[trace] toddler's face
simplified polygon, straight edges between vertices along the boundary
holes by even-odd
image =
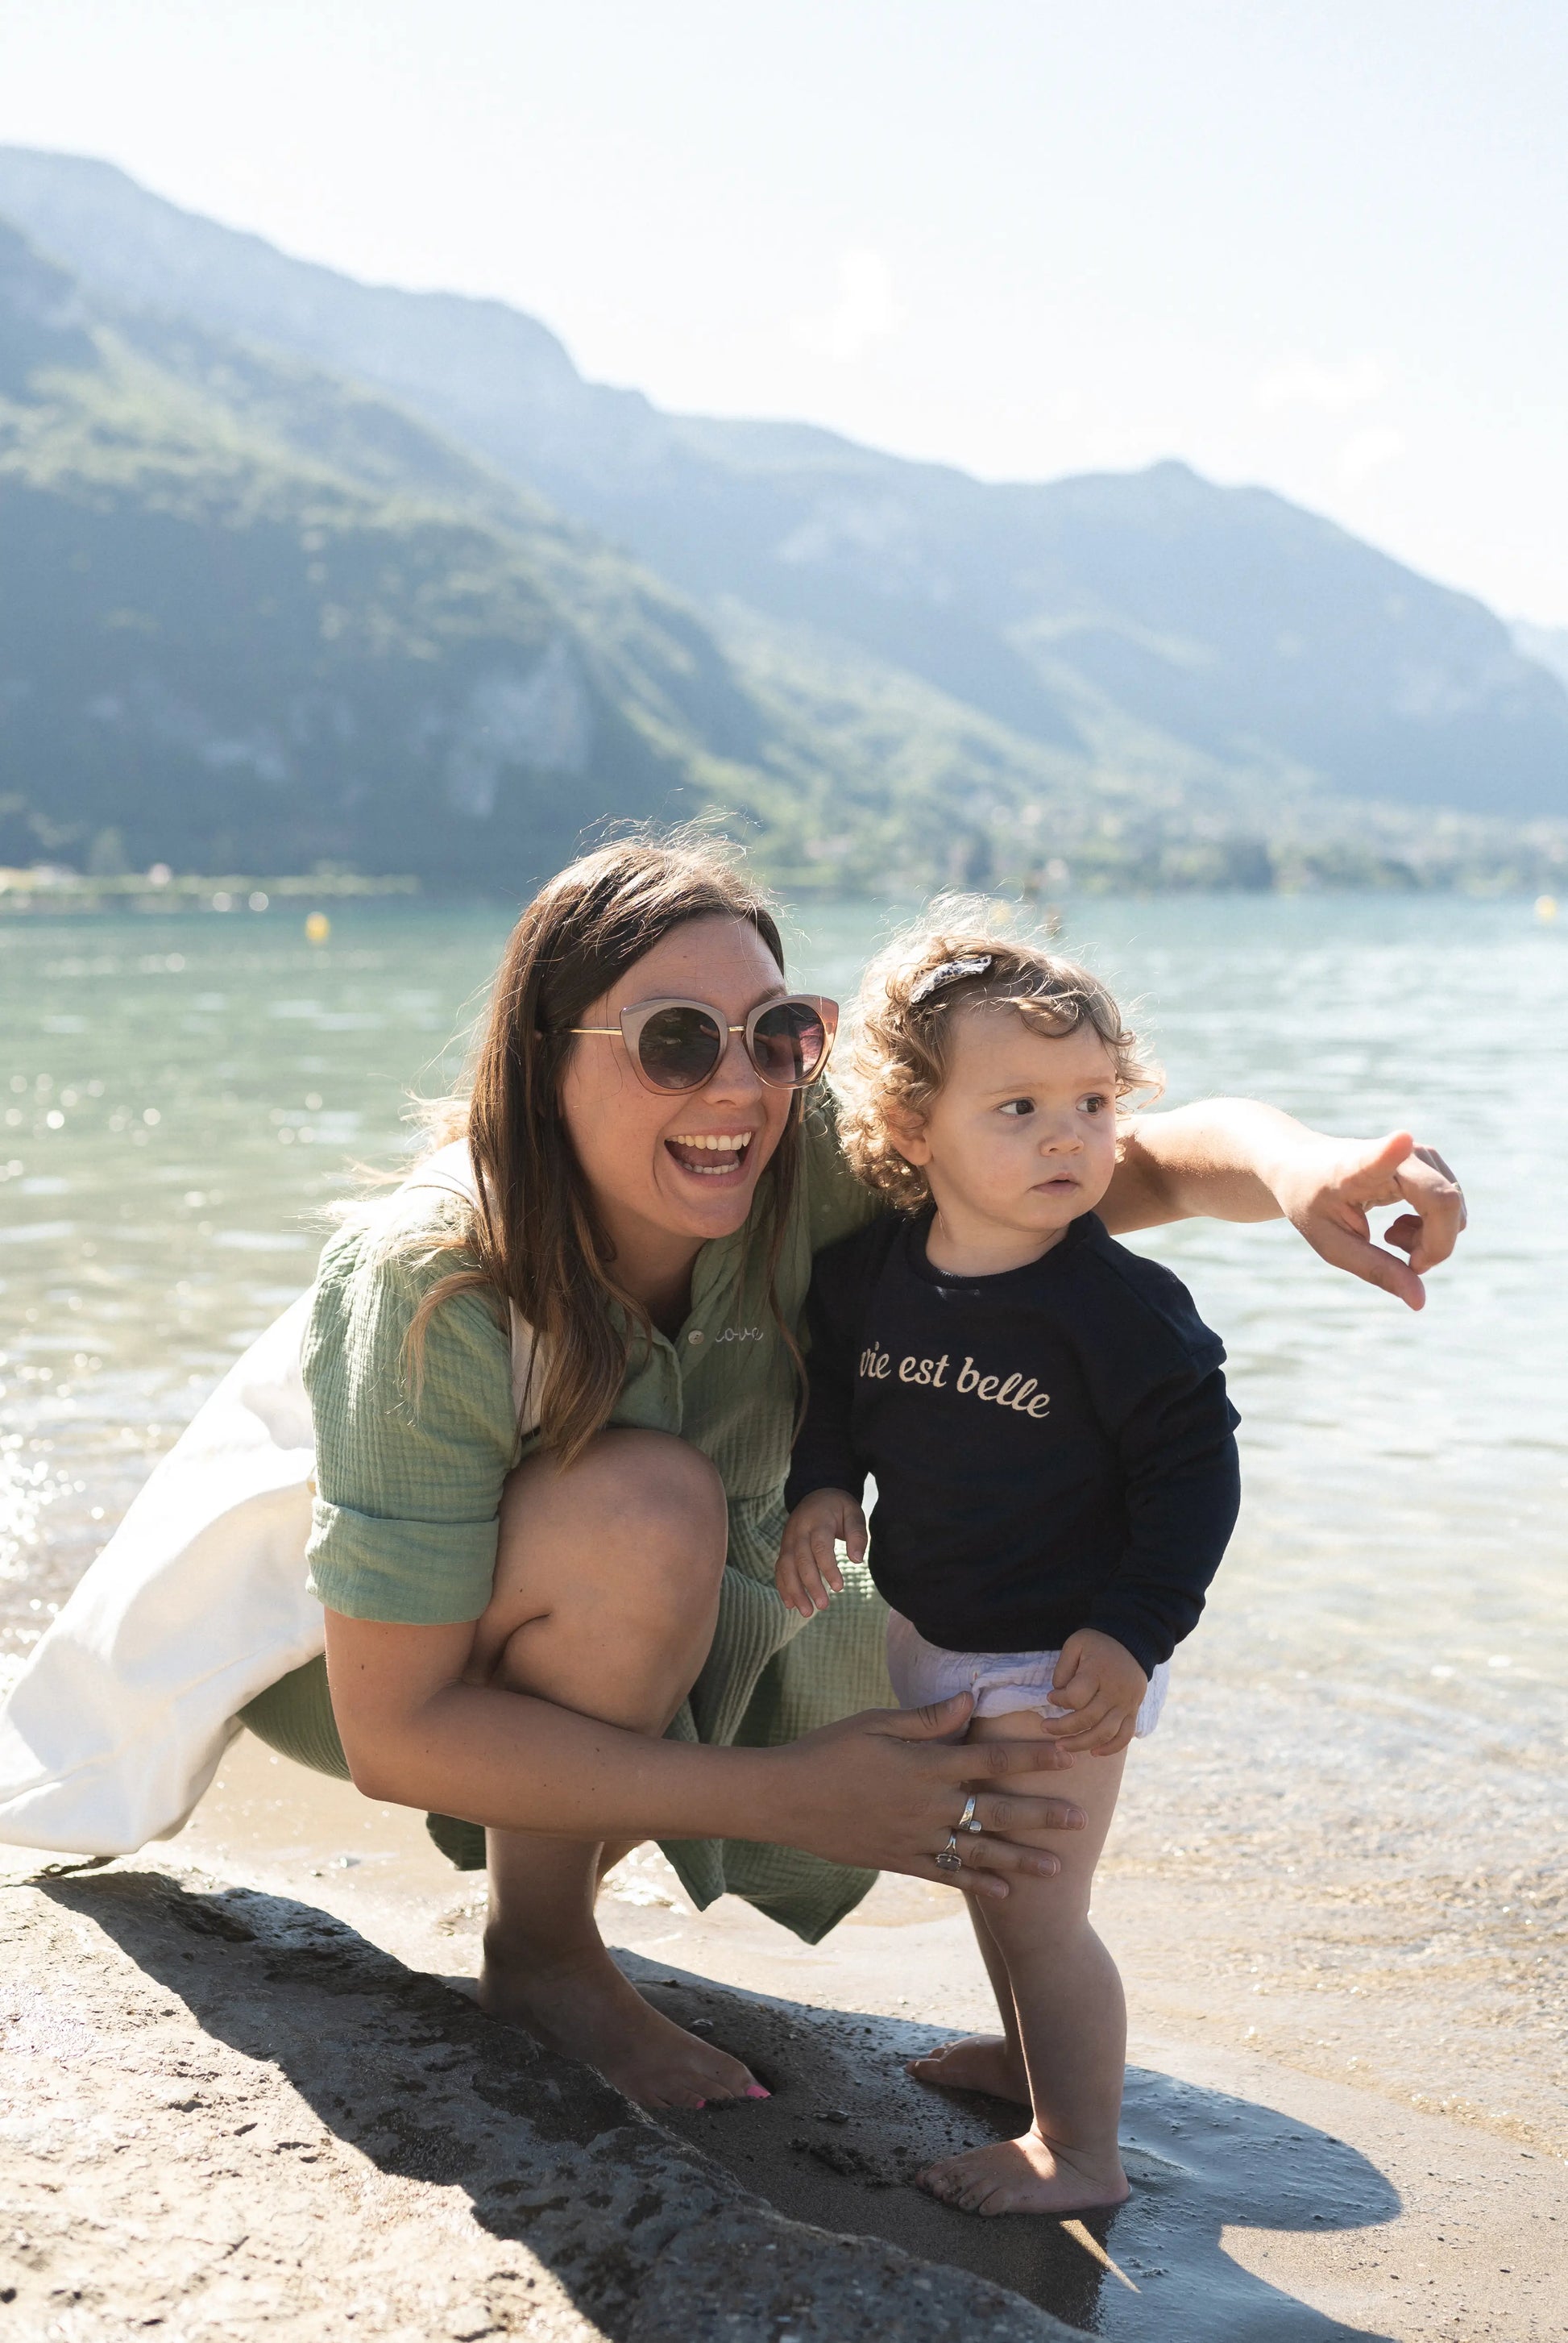
[[[958,1012],[947,1081],[929,1111],[922,1131],[901,1150],[924,1169],[943,1220],[984,1223],[1026,1235],[1051,1236],[1099,1203],[1110,1184],[1116,1161],[1116,1083],[1111,1056],[1091,1027],[1082,1025],[1070,1036],[1055,1040],[1032,1031],[1017,1011],[981,1006]]]

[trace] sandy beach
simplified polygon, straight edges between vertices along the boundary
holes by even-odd
[[[641,1849],[613,1877],[603,1906],[608,1938],[655,1999],[748,2056],[775,2097],[741,2114],[663,2118],[661,2131],[792,2221],[875,2240],[1009,2290],[1081,2330],[1129,2338],[1487,2338],[1533,2343],[1568,2326],[1568,2119],[1563,2074],[1563,1904],[1560,1849],[1514,1820],[1483,1764],[1440,1770],[1410,1716],[1375,1769],[1322,1709],[1191,1670],[1158,1745],[1139,1753],[1098,1896],[1097,1919],[1125,1970],[1133,2019],[1124,2137],[1136,2188],[1127,2209],[1095,2223],[981,2222],[935,2205],[906,2184],[919,2161],[942,2144],[1000,2136],[1009,2112],[991,2101],[920,2089],[901,2071],[909,2052],[986,2020],[985,1986],[962,1912],[942,1890],[892,1877],[823,1946],[807,1948],[731,1898],[697,1916],[656,1849]],[[97,1897],[161,1871],[202,1895],[264,1892],[307,1918],[334,1918],[415,1973],[465,1987],[477,1968],[482,1881],[449,1870],[413,1815],[305,1774],[243,1736],[189,1826],[165,1848],[53,1884],[90,1932]],[[168,2332],[246,2332],[236,2312],[210,2323],[211,2271],[179,2247],[196,2197],[142,2234],[136,2252],[162,2275]],[[112,2219],[56,2246],[41,2275],[90,2294],[126,2245]],[[353,2329],[420,2336],[457,2331],[415,2310],[407,2321]],[[337,2332],[321,2304],[294,2308],[289,2333]],[[17,2205],[53,2184],[7,2157]],[[1239,1755],[1255,1734],[1278,1755],[1266,1779]],[[185,2129],[166,2095],[141,2109],[141,2122]],[[349,2152],[315,2107],[319,2155]],[[890,2298],[925,2316],[906,2273]],[[16,1850],[5,1865],[10,1882],[38,1869]],[[522,2331],[487,2314],[475,2332]],[[26,2332],[119,2332],[71,2323]],[[322,2052],[340,2061],[352,2040],[339,2034]],[[726,2332],[715,2311],[692,2332]]]

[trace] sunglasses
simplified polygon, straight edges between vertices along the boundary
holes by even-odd
[[[817,996],[794,995],[753,1008],[742,1025],[729,1024],[721,1012],[703,1002],[683,999],[657,999],[621,1009],[617,1028],[572,1028],[572,1034],[622,1039],[639,1079],[652,1091],[676,1093],[698,1090],[709,1081],[719,1067],[732,1034],[742,1034],[748,1057],[762,1082],[771,1087],[792,1090],[810,1085],[824,1070],[837,1032],[838,1003]]]

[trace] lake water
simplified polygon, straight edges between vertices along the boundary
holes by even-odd
[[[1455,1701],[1547,1759],[1568,1751],[1568,1610],[1562,1558],[1568,1490],[1564,1274],[1568,1262],[1568,930],[1537,924],[1526,904],[1360,898],[1101,900],[1067,907],[1067,938],[1133,1000],[1167,1069],[1171,1103],[1226,1091],[1265,1097],[1335,1132],[1375,1133],[1406,1120],[1441,1146],[1467,1184],[1473,1222],[1457,1263],[1433,1276],[1422,1315],[1321,1266],[1289,1230],[1190,1225],[1138,1240],[1178,1268],[1228,1343],[1245,1450],[1246,1513],[1205,1630],[1264,1654],[1285,1681],[1353,1680],[1429,1710]],[[388,1164],[407,1148],[407,1094],[449,1082],[508,926],[501,910],[370,906],[334,912],[330,940],[312,946],[297,911],[0,922],[0,1654],[30,1644],[159,1454],[238,1350],[309,1281],[321,1232],[312,1219],[358,1161]],[[799,927],[798,976],[845,997],[886,919],[863,906],[808,911]]]

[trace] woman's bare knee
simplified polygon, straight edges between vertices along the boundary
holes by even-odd
[[[663,1433],[624,1432],[608,1434],[599,1502],[607,1507],[616,1526],[629,1525],[645,1544],[689,1562],[722,1564],[728,1544],[728,1503],[722,1481],[712,1462],[690,1443]]]
[[[651,1679],[679,1673],[692,1652],[694,1674],[711,1634],[727,1548],[728,1515],[724,1487],[709,1461],[689,1444],[665,1434],[629,1431],[603,1433],[582,1460],[564,1472],[546,1456],[530,1458],[510,1476],[503,1496],[493,1597],[476,1632],[475,1665],[478,1673],[518,1689],[532,1688],[540,1630],[548,1627],[552,1644],[582,1631],[601,1649],[608,1626],[623,1662],[638,1654]]]
[[[583,1457],[564,1471],[548,1455],[533,1456],[514,1471],[504,1487],[499,1520],[496,1590],[525,1589],[565,1566],[575,1573],[585,1564],[634,1563],[641,1569],[667,1561],[682,1573],[708,1578],[722,1568],[728,1536],[727,1499],[718,1473],[702,1453],[669,1434],[618,1430],[601,1434]]]

